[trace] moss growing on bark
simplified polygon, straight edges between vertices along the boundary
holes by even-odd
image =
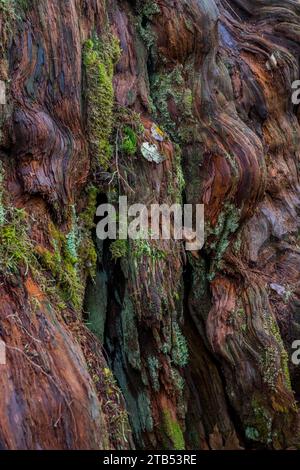
[[[116,261],[121,258],[126,256],[128,249],[128,244],[127,240],[123,240],[119,239],[111,243],[110,248],[109,247],[112,257],[113,260]]]
[[[21,266],[25,267],[25,272],[28,272],[29,268],[37,265],[33,253],[33,245],[27,229],[28,223],[28,215],[24,209],[19,209],[7,206],[5,214],[5,219],[0,228],[0,271],[4,274],[9,275],[18,273]]]
[[[81,281],[77,267],[78,258],[73,256],[69,250],[67,236],[62,233],[52,224],[50,224],[49,228],[51,236],[52,251],[39,247],[37,249],[37,255],[43,268],[50,272],[55,279],[57,287],[61,297],[64,302],[70,302],[76,310],[80,310],[83,301],[84,287]]]
[[[126,126],[123,130],[124,137],[123,138],[121,145],[121,149],[125,154],[130,155],[134,155],[137,151],[137,143],[138,141],[137,136],[134,130],[128,126]]]
[[[173,450],[185,450],[185,443],[183,434],[182,430],[178,421],[173,419],[169,410],[163,410],[163,431],[166,437],[165,442],[165,448],[170,448],[170,443]]]
[[[120,48],[118,39],[109,33],[100,40],[96,35],[85,42],[83,50],[83,60],[86,71],[87,84],[86,99],[87,97],[88,127],[90,149],[93,158],[94,156],[102,169],[106,170],[109,168],[112,152],[110,142],[110,138],[113,126],[113,101],[114,103],[113,78],[114,66],[117,62],[120,56]]]
[[[159,249],[156,245],[152,244],[150,241],[142,239],[138,239],[134,241],[133,252],[133,254],[135,258],[140,259],[144,257],[145,256],[149,258],[154,261],[157,261],[165,259],[167,255],[166,254],[163,250]]]
[[[4,186],[4,168],[0,160],[0,270],[4,275],[17,274],[21,266],[25,267],[25,272],[28,272],[29,268],[36,266],[36,261],[34,255],[34,247],[29,232],[29,217],[25,210],[21,208],[19,209],[12,206],[6,193]]]

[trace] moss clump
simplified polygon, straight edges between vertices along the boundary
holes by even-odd
[[[128,155],[132,155],[136,154],[137,150],[137,144],[138,140],[135,131],[131,128],[127,126],[126,126],[123,131],[124,136],[121,145],[121,149],[124,153]]]
[[[78,258],[73,257],[69,251],[67,237],[62,233],[51,223],[49,227],[52,238],[51,241],[52,247],[52,251],[37,246],[37,256],[43,268],[51,273],[55,279],[57,288],[61,298],[65,302],[69,302],[78,310],[81,308],[84,291],[84,287],[81,281],[77,268],[77,264]]]
[[[167,439],[165,439],[165,447],[170,449],[170,442],[172,449],[177,450],[185,450],[185,443],[183,433],[179,424],[178,421],[173,419],[169,410],[165,410],[163,413],[163,431]]]
[[[109,247],[112,257],[112,259],[115,261],[126,256],[128,251],[128,245],[127,240],[123,240],[119,239],[111,243],[110,248]]]
[[[36,261],[33,252],[33,245],[29,233],[29,225],[28,221],[29,217],[24,209],[19,209],[12,206],[9,202],[4,203],[7,198],[4,188],[4,170],[1,160],[0,163],[0,272],[6,275],[17,274],[21,265],[25,267],[27,272],[30,266],[36,266]]]
[[[33,245],[27,230],[28,222],[28,216],[24,209],[19,209],[7,206],[5,220],[0,228],[0,271],[6,275],[19,273],[18,272],[21,265],[25,266],[27,272],[29,267],[33,267],[36,263],[33,253]]]
[[[94,226],[94,222],[96,209],[97,205],[97,198],[99,190],[94,186],[92,185],[88,187],[87,192],[87,200],[86,202],[84,211],[81,212],[78,218],[79,220],[79,224],[84,227],[88,230],[92,230]]]
[[[0,161],[0,272],[6,275],[17,274],[22,266],[27,274],[29,268],[39,281],[42,287],[49,295],[53,294],[57,298],[57,290],[60,295],[60,305],[70,301],[75,309],[81,309],[84,291],[84,281],[87,274],[94,275],[97,256],[91,236],[91,228],[96,206],[96,193],[93,187],[89,193],[87,209],[81,214],[80,218],[77,217],[75,207],[72,205],[72,222],[70,230],[67,234],[62,233],[53,223],[49,224],[50,243],[53,248],[49,250],[41,246],[35,246],[31,238],[30,230],[31,226],[29,217],[25,210],[13,207],[8,201],[8,197],[3,188],[4,180],[3,168]],[[56,281],[55,289],[50,286],[51,282],[46,274],[45,270],[50,272]]]
[[[118,39],[109,33],[101,40],[96,36],[84,43],[83,54],[83,60],[86,71],[87,85],[86,89],[88,120],[88,127],[90,150],[92,154],[96,159],[101,168],[105,170],[109,168],[112,152],[109,140],[112,132],[113,124],[113,100],[114,102],[113,80],[114,66],[117,62],[120,56],[120,48]]]

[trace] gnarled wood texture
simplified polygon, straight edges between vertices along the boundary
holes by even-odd
[[[282,448],[299,447],[299,371],[290,361],[292,341],[299,338],[299,204],[299,113],[292,101],[292,83],[299,78],[300,28],[300,3],[290,0],[149,0],[145,1],[59,0],[6,1],[0,8],[1,63],[0,78],[7,86],[7,104],[1,108],[1,157],[3,176],[0,201],[6,216],[0,224],[1,240],[12,243],[7,234],[16,219],[15,209],[26,208],[25,244],[29,252],[25,260],[12,251],[9,265],[1,266],[1,338],[7,344],[7,365],[1,367],[0,445],[5,448],[195,448],[199,449]],[[112,243],[96,241],[92,223],[84,226],[86,206],[93,215],[99,202],[115,200],[116,195],[127,195],[130,203],[152,204],[181,202],[205,204],[206,242],[197,257],[187,254],[182,243],[159,240],[140,247],[132,242],[114,259]],[[165,159],[159,166],[143,159],[139,150],[142,142],[156,143],[150,128],[157,123],[166,133],[158,149]],[[81,236],[81,250],[88,253],[94,241],[97,258],[92,275],[86,253],[74,261],[70,256],[70,241]],[[113,83],[115,103],[109,102],[114,37],[119,38],[121,53],[114,68]],[[135,150],[126,153],[124,124],[135,131]],[[96,159],[95,148],[109,149],[110,165]],[[91,186],[97,190],[91,206],[89,197]],[[104,141],[103,128],[110,133],[109,143]],[[89,333],[85,321],[95,334]]]

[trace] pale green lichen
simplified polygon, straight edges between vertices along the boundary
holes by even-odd
[[[180,367],[184,367],[188,364],[189,356],[187,342],[181,331],[181,330],[177,322],[173,322],[172,329],[172,345],[173,343],[172,352],[172,359],[175,365]]]
[[[159,370],[160,366],[159,362],[157,358],[153,356],[149,356],[147,359],[147,362],[150,376],[152,385],[154,390],[158,393],[160,389],[159,374]]]
[[[264,330],[269,335],[271,334],[277,343],[276,348],[274,345],[266,348],[262,357],[261,361],[264,380],[270,387],[272,389],[276,388],[276,381],[280,372],[282,372],[286,387],[291,391],[292,389],[289,369],[288,364],[289,360],[288,355],[285,349],[278,325],[271,313],[264,309],[263,314]]]
[[[9,275],[18,273],[21,266],[25,266],[25,271],[28,272],[29,268],[36,266],[36,261],[33,254],[33,245],[29,233],[28,215],[24,209],[18,209],[8,205],[5,210],[6,214],[4,223],[0,227],[0,271],[4,274]]]
[[[168,104],[171,97],[180,108],[184,103],[183,99],[185,90],[184,80],[182,74],[182,69],[178,66],[170,74],[157,74],[152,76],[151,81],[151,93],[157,112],[159,122],[160,120],[168,133],[172,136],[173,140],[178,141],[178,135],[176,131],[176,126],[170,115]]]
[[[136,24],[137,30],[147,49],[151,49],[151,47],[155,44],[156,40],[156,36],[152,29],[151,21],[154,16],[160,13],[160,8],[156,1],[152,0],[138,0],[137,5],[137,12],[138,12]]]
[[[181,398],[183,396],[183,392],[185,388],[185,381],[183,377],[181,375],[178,370],[172,367],[171,370],[171,377],[173,382],[174,388],[178,393]]]
[[[241,211],[234,205],[230,203],[225,203],[223,210],[220,214],[216,225],[212,228],[208,223],[206,226],[206,238],[214,237],[213,239],[209,244],[209,249],[214,252],[213,259],[208,277],[211,282],[220,268],[223,256],[230,244],[230,236],[236,232],[239,227],[240,213]]]

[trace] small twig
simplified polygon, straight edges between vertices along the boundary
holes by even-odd
[[[32,340],[39,343],[42,343],[41,340],[38,339],[32,336],[28,331],[22,324],[21,320],[18,315],[14,314],[11,314],[7,316],[6,315],[5,319],[12,318],[17,318],[19,326],[21,327]]]

